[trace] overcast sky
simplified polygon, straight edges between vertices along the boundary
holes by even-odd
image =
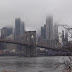
[[[46,16],[50,14],[52,14],[54,17],[54,22],[62,23],[63,24],[67,24],[71,25],[72,23],[72,0],[0,0],[0,28],[4,27],[2,26],[8,26],[6,25],[10,26],[14,26],[14,24],[15,18],[20,17],[23,22],[24,20],[27,31],[28,30],[36,30],[40,29],[40,26],[43,26],[45,24]]]

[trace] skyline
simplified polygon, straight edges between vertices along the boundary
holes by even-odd
[[[46,22],[45,23],[46,19],[46,15],[47,16],[51,14],[53,15],[54,19],[54,21],[59,22],[57,23],[67,24],[71,25],[72,23],[72,19],[71,21],[72,17],[72,12],[71,8],[72,6],[71,2],[72,2],[71,0],[67,1],[69,0],[9,0],[3,1],[5,0],[0,0],[0,29],[5,26],[13,26],[14,28],[14,19],[20,17],[22,20],[23,21],[25,22],[26,30],[39,30],[41,26],[43,26]]]

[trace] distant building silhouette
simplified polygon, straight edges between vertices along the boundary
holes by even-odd
[[[45,27],[41,27],[41,35],[45,40],[46,38],[46,25],[43,26]]]
[[[15,38],[20,36],[20,24],[21,22],[20,18],[16,18],[15,21]]]
[[[59,41],[58,30],[58,25],[56,23],[54,26],[54,39],[58,41]]]
[[[53,40],[53,16],[48,16],[46,19],[46,39],[49,40]]]
[[[1,38],[6,38],[7,36],[7,27],[3,27],[1,30]]]
[[[60,46],[59,42],[58,29],[58,25],[57,24],[53,25],[53,16],[48,16],[46,19],[46,25],[42,26],[41,29],[41,35],[38,39],[38,41],[41,45],[43,43],[44,45],[44,43],[48,45],[49,47],[53,47],[56,48]]]
[[[62,46],[64,46],[65,41],[64,34],[64,30],[62,30]]]
[[[15,21],[15,40],[21,41],[19,40],[21,40],[21,36],[25,35],[24,34],[25,28],[24,29],[24,24],[23,20],[22,22],[20,18],[16,18]],[[17,46],[16,50],[18,54],[19,53],[20,53],[22,49],[22,46],[18,45]]]
[[[4,27],[1,29],[1,38],[5,38],[11,34],[13,33],[13,29],[12,28]]]
[[[63,46],[62,44],[63,47],[68,47],[66,46],[68,42],[68,30],[65,30],[65,34],[63,30],[62,29],[62,42]]]
[[[12,28],[4,27],[1,29],[1,37],[2,39],[6,39],[7,37],[8,36],[12,34],[13,29]],[[0,49],[6,49],[7,48],[7,44],[5,43],[0,43]]]
[[[68,30],[65,30],[65,41],[68,42]]]
[[[20,28],[20,35],[23,36],[25,31],[25,28],[24,23],[25,22],[21,21]]]

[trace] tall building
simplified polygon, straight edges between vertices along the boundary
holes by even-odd
[[[4,39],[7,37],[7,27],[3,27],[1,30],[1,38]],[[6,49],[7,47],[6,43],[0,43],[0,50]]]
[[[24,33],[24,22],[22,22],[20,18],[16,18],[15,21],[15,40],[21,40],[21,37]],[[16,49],[17,53],[20,53],[22,49],[22,46],[18,45],[17,44]]]
[[[68,42],[68,30],[65,30],[65,34],[63,30],[62,32],[62,43],[64,47],[68,47],[66,45]]]
[[[9,36],[11,33],[12,35],[12,28],[3,27],[1,30],[1,37],[2,39],[6,39],[8,35]],[[0,43],[0,49],[6,49],[7,48],[7,44],[5,43]]]
[[[20,24],[21,22],[20,18],[16,18],[18,19],[15,19],[15,38],[19,37],[20,35]]]
[[[3,27],[1,30],[1,38],[6,38],[7,36],[7,27]]]
[[[24,22],[22,21],[20,25],[20,35],[22,36],[24,34],[25,30]]]
[[[65,41],[64,34],[64,30],[62,30],[62,46],[64,46]]]
[[[46,18],[46,39],[49,40],[53,40],[53,16],[50,16]]]
[[[65,30],[65,41],[68,42],[68,30]]]
[[[64,41],[64,31],[62,29],[62,41]]]
[[[13,29],[12,28],[4,27],[1,29],[1,38],[5,38],[11,34],[13,33]]]
[[[54,26],[54,39],[58,41],[59,41],[58,30],[58,25],[56,23]]]
[[[16,18],[15,21],[15,31],[14,35],[15,35],[14,39],[16,40],[20,40],[20,25],[21,21],[20,18]],[[18,52],[19,53],[21,45],[20,47],[20,45],[16,45],[16,52]]]
[[[44,39],[46,39],[46,25],[44,25]]]
[[[43,26],[45,27],[41,27],[41,35],[45,40],[46,38],[46,25]]]

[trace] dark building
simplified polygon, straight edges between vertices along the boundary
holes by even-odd
[[[1,30],[1,38],[6,38],[7,36],[7,27],[3,27]]]
[[[56,23],[54,26],[54,39],[57,41],[59,41],[58,30],[58,25]]]
[[[45,40],[46,38],[46,25],[43,26],[45,27],[41,27],[41,35]]]
[[[44,37],[46,40],[46,25],[44,25]]]
[[[53,16],[47,16],[46,19],[46,39],[49,40],[53,40],[54,37],[53,32]]]
[[[62,44],[63,48],[65,45],[65,41],[64,30],[62,30]]]
[[[16,18],[18,19],[15,19],[15,38],[19,37],[20,35],[20,22],[21,22],[20,18]]]
[[[22,21],[20,25],[20,35],[22,36],[24,34],[25,30],[24,22]]]
[[[13,35],[13,29],[11,28],[7,28],[7,36],[11,35],[12,33]]]
[[[65,41],[68,42],[68,30],[65,30]]]
[[[1,38],[4,39],[8,37],[6,36],[9,36],[12,32],[12,28],[3,27],[1,30]],[[4,49],[8,46],[7,45],[6,43],[0,43],[0,50]]]
[[[15,37],[14,35],[15,40],[20,40],[19,36],[20,38],[20,25],[21,21],[20,18],[16,18],[15,21],[15,34],[14,32]],[[20,50],[20,45],[16,45],[16,51],[19,52],[18,50]]]
[[[1,38],[5,38],[11,34],[12,34],[13,30],[12,28],[4,27],[1,29]]]
[[[65,34],[63,30],[62,32],[62,39],[63,47],[67,48],[68,38],[68,30],[65,30]]]
[[[23,20],[22,22],[20,18],[16,18],[15,21],[15,40],[21,41],[20,40],[22,39],[20,38],[24,33],[24,24]],[[16,49],[18,53],[22,50],[22,47],[19,45],[18,44]]]
[[[62,29],[62,41],[64,41],[64,31]]]

